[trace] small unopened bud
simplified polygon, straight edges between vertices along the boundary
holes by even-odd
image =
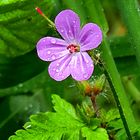
[[[93,87],[93,91],[94,95],[98,95],[101,91],[102,93],[103,87],[104,89],[105,82],[106,78],[105,80],[105,75],[103,74],[96,80],[95,81]]]
[[[78,82],[79,89],[85,94],[85,95],[90,96],[90,95],[92,91],[92,87],[89,81],[82,81]]]
[[[39,7],[37,7],[35,8],[38,13],[43,16],[43,13]]]
[[[39,7],[37,7],[35,8],[38,13],[47,20],[47,21],[50,25],[51,27],[55,28],[55,24],[45,15]]]

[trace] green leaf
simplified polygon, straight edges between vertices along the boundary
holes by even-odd
[[[112,109],[108,111],[106,115],[106,121],[109,122],[116,119],[120,118],[120,115],[118,110],[116,109]]]
[[[49,17],[51,16],[50,11],[51,13],[53,5],[52,1],[48,0],[41,1],[37,0],[30,1],[26,0],[20,0],[22,1],[14,0],[5,0],[7,1],[2,0],[0,3],[0,30],[0,39],[1,37],[0,44],[0,54],[2,54],[9,57],[13,57],[17,56],[22,55],[34,49],[37,42],[37,41],[47,33],[49,28],[47,25],[47,21],[40,16],[35,10],[35,6],[40,6],[43,11],[46,11],[46,9],[47,9],[47,15]],[[48,6],[49,8],[45,8]]]
[[[106,130],[102,128],[97,128],[95,132],[86,127],[83,127],[82,130],[82,134],[86,139],[87,140],[94,140],[92,139],[99,140],[109,140],[109,138]]]
[[[136,56],[125,56],[127,57],[123,57],[115,58],[115,62],[118,70],[122,77],[123,76],[134,75],[138,75],[139,77],[140,74],[137,61],[136,60]]]
[[[122,120],[121,119],[117,119],[117,120],[112,121],[108,123],[108,127],[110,127],[114,130],[117,130],[125,128],[123,126]]]
[[[128,40],[128,36],[124,36],[122,37],[114,37],[110,38],[110,48],[113,56],[115,60],[115,62],[117,66],[118,70],[121,75],[121,76],[134,75],[140,75],[138,65],[136,58],[136,56],[134,54],[134,49],[132,45],[131,44],[130,40]],[[131,66],[131,70],[130,68]]]
[[[35,76],[41,72],[46,68],[46,64],[39,60],[35,52],[31,52],[26,54],[25,55],[14,58],[8,58],[1,55],[0,56],[0,88],[5,88],[16,85],[17,84],[25,81],[30,79]]]
[[[59,140],[63,139],[76,140],[80,140],[82,136],[91,139],[91,136],[96,139],[108,140],[108,136],[106,130],[102,128],[98,128],[93,130],[87,126],[86,127],[86,123],[77,116],[74,107],[69,103],[62,99],[58,96],[56,95],[52,95],[54,107],[54,110],[57,112],[52,112],[40,113],[36,115],[32,115],[30,118],[30,122],[27,122],[24,126],[25,130],[18,130],[16,133],[16,135],[10,137],[9,140],[20,140],[24,139],[29,140],[33,139],[38,140],[42,139],[47,140]],[[82,130],[82,134],[81,136],[81,132]]]
[[[57,113],[61,113],[61,115],[67,113],[73,117],[73,118],[77,119],[76,113],[74,107],[70,104],[66,102],[66,101],[61,99],[60,97],[56,95],[52,95],[52,97],[53,101],[52,101],[54,105],[54,108]]]
[[[130,56],[134,55],[134,50],[133,46],[132,46],[130,41],[128,37],[129,36],[123,36],[121,37],[112,37],[109,39],[110,43],[110,47],[113,57],[117,58],[118,57],[123,57]]]

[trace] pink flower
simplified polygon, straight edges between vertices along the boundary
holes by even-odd
[[[86,51],[93,49],[99,46],[102,40],[102,33],[101,29],[97,25],[93,23],[89,23],[85,25],[81,30],[80,25],[80,20],[78,16],[78,15],[71,10],[65,10],[61,12],[60,12],[55,19],[55,23],[57,31],[58,31],[63,38],[64,40],[52,37],[45,37],[39,40],[37,44],[37,51],[38,55],[42,60],[47,61],[52,61],[49,66],[48,70],[51,77],[57,81],[61,81],[65,79],[69,76],[71,75],[75,80],[79,81],[86,80],[90,78],[93,72],[94,68],[93,62],[92,60]]]

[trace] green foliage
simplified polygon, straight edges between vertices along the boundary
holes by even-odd
[[[137,3],[134,4],[134,0],[128,0],[128,3],[124,0],[117,0],[123,16],[125,20],[125,25],[120,19],[120,10],[117,9],[116,1],[104,0],[46,0],[42,1],[38,0],[0,0],[0,98],[0,111],[2,115],[0,117],[0,135],[1,139],[5,140],[17,130],[16,135],[9,137],[10,140],[34,140],[48,139],[57,140],[61,139],[80,140],[93,140],[106,140],[110,139],[123,140],[127,140],[126,132],[124,128],[127,124],[123,125],[118,109],[114,109],[114,99],[107,94],[112,94],[111,89],[116,89],[113,91],[115,98],[117,97],[120,102],[118,108],[122,107],[123,114],[124,116],[128,124],[127,135],[130,130],[129,140],[131,138],[131,134],[134,140],[140,140],[140,128],[137,127],[131,110],[136,114],[136,118],[139,126],[140,117],[139,112],[140,110],[138,101],[139,97],[139,92],[140,74],[138,66],[139,56],[139,47],[139,38],[140,34],[139,29],[139,11]],[[99,116],[97,118],[91,104],[87,106],[87,100],[82,106],[78,106],[76,109],[69,103],[62,99],[57,95],[53,95],[54,112],[52,112],[51,95],[52,93],[59,94],[65,99],[70,101],[74,105],[85,100],[80,93],[80,89],[76,87],[76,83],[70,78],[61,82],[56,82],[49,77],[47,68],[48,63],[40,61],[33,49],[34,49],[38,40],[44,36],[56,36],[54,31],[50,28],[46,20],[43,19],[35,10],[36,6],[40,7],[47,17],[53,19],[62,9],[73,9],[80,17],[82,26],[89,22],[97,23],[101,28],[103,32],[104,38],[103,42],[98,51],[101,55],[101,58],[109,76],[106,80],[110,77],[113,88],[108,84],[106,89],[103,92],[107,95],[108,101],[102,96],[98,96],[97,105],[99,108]],[[100,64],[95,66],[94,77],[91,81],[104,72],[100,67]],[[123,81],[126,89],[126,95],[121,80],[125,78],[122,76],[124,76],[129,80]],[[24,129],[20,130],[22,125],[27,121],[31,114],[30,121],[24,125]],[[42,111],[49,111],[45,113],[32,114]],[[102,6],[103,3],[105,10],[105,12]],[[126,34],[128,30],[130,34]]]
[[[19,0],[2,0],[0,3],[0,39],[1,37],[0,44],[0,54],[2,54],[9,57],[13,57],[17,56],[22,55],[34,49],[37,41],[43,36],[47,33],[49,27],[47,27],[46,22],[35,10],[36,5],[37,6],[41,6],[43,10],[46,6],[50,7],[47,10],[47,16],[50,16],[52,9],[52,1],[48,0],[46,0],[42,2],[38,0],[29,1],[27,0],[17,1]]]
[[[52,112],[40,113],[36,115],[32,115],[30,118],[30,122],[28,122],[24,125],[24,129],[26,130],[18,130],[16,133],[16,135],[10,137],[9,140],[20,140],[24,139],[29,140],[33,139],[38,140],[43,139],[48,140],[46,139],[55,140],[67,139],[72,140],[79,140],[83,137],[87,138],[87,140],[95,139],[98,140],[108,140],[108,136],[107,131],[103,128],[97,128],[93,129],[89,128],[87,124],[77,116],[76,112],[73,106],[69,103],[62,99],[58,96],[56,95],[52,95],[54,107],[55,112]]]
[[[86,139],[87,140],[92,140],[94,139],[99,140],[107,140],[108,138],[108,136],[105,129],[101,128],[97,128],[95,132],[86,127],[82,128],[82,130],[83,135]]]
[[[13,86],[18,84],[19,83],[23,82],[35,76],[41,72],[46,68],[46,64],[39,60],[35,52],[31,52],[24,55],[14,58],[9,58],[2,56],[0,56],[0,88],[5,88]]]

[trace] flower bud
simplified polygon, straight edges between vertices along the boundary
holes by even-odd
[[[105,80],[105,76],[103,73],[98,79],[94,81],[93,90],[94,95],[98,95],[101,91],[102,93],[103,87],[104,89],[105,82],[106,78]]]

